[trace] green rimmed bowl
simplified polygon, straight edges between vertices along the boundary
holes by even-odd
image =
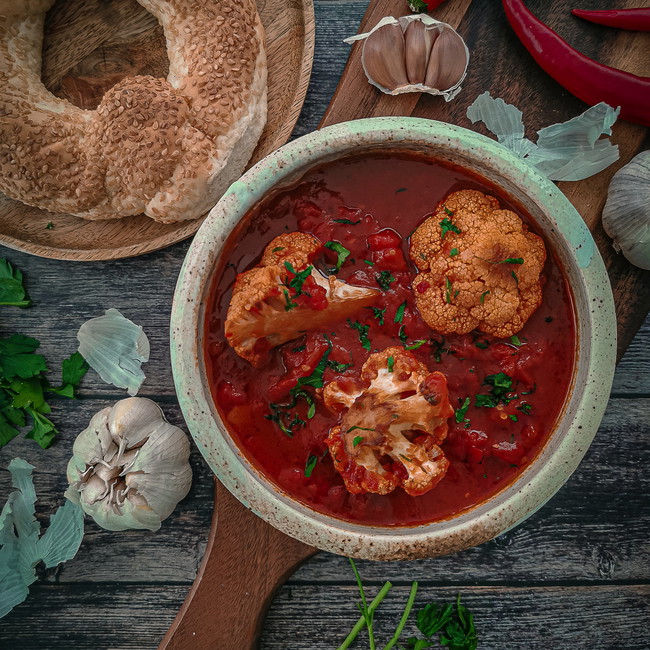
[[[424,119],[386,117],[341,123],[299,138],[266,157],[235,182],[210,213],[194,239],[180,273],[173,302],[171,325],[171,359],[177,393],[186,422],[203,456],[222,483],[248,508],[283,532],[319,549],[360,558],[389,560],[428,557],[449,553],[485,542],[523,521],[550,499],[575,470],[596,433],[606,406],[614,373],[616,346],[616,318],[608,275],[585,222],[555,185],[511,152],[494,141],[466,129]],[[384,149],[420,152],[470,170],[497,186],[530,214],[559,259],[572,289],[576,317],[577,355],[572,384],[556,428],[535,460],[509,485],[493,497],[452,518],[420,526],[392,528],[354,524],[321,514],[291,498],[259,472],[244,456],[230,436],[211,396],[204,359],[203,332],[207,299],[222,248],[235,225],[272,189],[297,179],[314,166],[350,154]]]

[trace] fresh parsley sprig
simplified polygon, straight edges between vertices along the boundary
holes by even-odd
[[[24,287],[22,274],[18,269],[14,269],[6,259],[0,258],[0,306],[8,306],[27,307],[31,305],[31,301],[28,297]]]

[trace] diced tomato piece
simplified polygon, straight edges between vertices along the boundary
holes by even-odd
[[[236,388],[233,384],[222,379],[217,386],[217,400],[226,411],[227,411],[236,406],[246,404],[248,400],[245,389]]]
[[[492,455],[510,464],[519,464],[527,451],[519,444],[515,441],[511,442],[503,441],[496,444],[492,445]]]
[[[428,282],[424,281],[419,283],[416,287],[416,289],[419,294],[423,294],[425,292],[429,289],[431,285]]]
[[[384,229],[368,237],[368,246],[371,251],[378,251],[391,248],[400,248],[402,244],[402,239],[398,233],[391,229]]]
[[[467,459],[470,463],[479,465],[478,464],[482,463],[484,456],[484,451],[472,445],[467,448]]]
[[[385,248],[374,252],[371,254],[371,261],[375,262],[376,267],[380,269],[399,271],[407,270],[406,263],[401,248]]]

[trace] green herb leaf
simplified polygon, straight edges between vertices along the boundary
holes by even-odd
[[[396,281],[394,277],[389,270],[384,270],[375,276],[378,284],[382,290],[387,291],[389,290],[391,284]]]
[[[356,430],[371,431],[377,431],[373,428],[367,428],[355,425],[349,428],[346,433],[349,433]]]
[[[49,230],[54,228],[54,224],[51,221],[47,223],[45,228]]]
[[[292,301],[287,289],[283,288],[283,292],[285,299],[285,311],[289,311],[294,308],[298,306],[298,302]]]
[[[332,360],[328,360],[327,367],[331,368],[337,373],[341,373],[353,366],[353,363],[345,363],[337,362]]]
[[[353,447],[355,447],[363,441],[363,436],[355,436],[353,440]]]
[[[508,414],[508,418],[515,422],[518,422],[518,418],[516,414]]]
[[[335,223],[349,225],[357,225],[361,223],[361,219],[354,221],[351,220],[346,218],[342,218],[340,219],[333,219],[332,221]]]
[[[397,309],[394,319],[394,323],[402,323],[407,303],[407,301],[402,302]]]
[[[448,232],[453,232],[457,234],[461,234],[461,230],[454,224],[451,221],[448,217],[444,218],[439,224],[442,232],[441,239],[444,239]],[[446,214],[453,215],[450,211]],[[444,209],[447,211],[447,208]]]
[[[398,337],[404,345],[407,341],[408,337],[405,330],[405,326],[401,325],[398,332]]]
[[[480,349],[487,349],[489,346],[489,341],[486,339],[482,340],[478,340],[475,342],[475,346]]]
[[[514,279],[516,282],[517,287],[519,283],[517,274],[516,274],[514,270],[512,272],[511,270],[511,275]]]
[[[422,340],[418,340],[408,345],[405,345],[404,348],[406,350],[413,350],[418,349],[423,345],[427,343],[426,339]]]
[[[490,294],[490,291],[488,290],[482,293],[480,297],[480,303],[483,304],[484,304],[484,300],[486,295]]]
[[[290,262],[285,261],[284,266],[294,277],[284,282],[286,286],[294,290],[296,296],[302,294],[302,287],[305,281],[311,274],[313,268],[310,264],[303,270],[299,272],[296,271]]]
[[[462,403],[459,409],[455,409],[455,419],[457,423],[462,423],[465,419],[466,414],[468,409],[470,405],[470,398],[466,397]]]
[[[310,455],[307,460],[305,467],[304,474],[308,479],[311,475],[318,461],[318,456]]]
[[[492,375],[487,375],[483,383],[484,385],[492,386],[491,394],[487,395],[481,394],[475,396],[475,405],[478,407],[484,407],[491,408],[496,407],[499,403],[508,404],[512,398],[506,397],[513,385],[513,379],[508,375],[502,372]]]
[[[369,307],[366,309],[371,309],[373,312],[374,318],[378,320],[378,325],[383,326],[384,324],[384,315],[388,307],[381,308],[373,307]]]
[[[392,373],[393,371],[395,361],[393,356],[389,356],[387,359],[387,369],[389,373]]]
[[[357,321],[352,322],[350,319],[347,319],[347,324],[353,329],[357,330],[359,334],[359,339],[361,344],[363,348],[369,351],[371,348],[371,343],[368,336],[369,325],[363,325]]]
[[[459,253],[459,249],[457,248],[452,248],[450,251],[450,257],[454,257],[458,255]]]
[[[298,353],[303,351],[306,349],[306,345],[304,344],[293,348],[292,349],[291,351],[294,353]]]
[[[23,283],[22,273],[18,269],[14,269],[10,263],[5,258],[0,258],[0,306],[8,306],[27,307],[31,305],[31,300],[28,299]]]
[[[345,261],[350,255],[350,251],[346,248],[340,243],[335,241],[328,241],[323,245],[330,250],[334,251],[337,255],[336,272],[338,272]]]
[[[451,302],[451,296],[452,284],[448,277],[445,277],[445,302],[448,304],[452,303]]]
[[[272,249],[272,253],[280,252],[281,251],[285,249],[285,247],[276,247]]]
[[[519,410],[523,413],[527,415],[531,414],[532,406],[530,403],[525,402],[520,405],[516,407],[518,411]]]

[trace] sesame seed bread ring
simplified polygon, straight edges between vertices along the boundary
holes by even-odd
[[[263,29],[253,0],[137,0],[163,24],[170,66],[167,80],[144,76],[126,77],[106,93],[95,111],[84,110],[52,95],[42,84],[40,75],[44,17],[55,0],[0,0],[0,191],[27,204],[88,219],[110,219],[143,213],[161,223],[198,218],[212,208],[231,182],[241,174],[254,149],[266,121],[267,71]]]

